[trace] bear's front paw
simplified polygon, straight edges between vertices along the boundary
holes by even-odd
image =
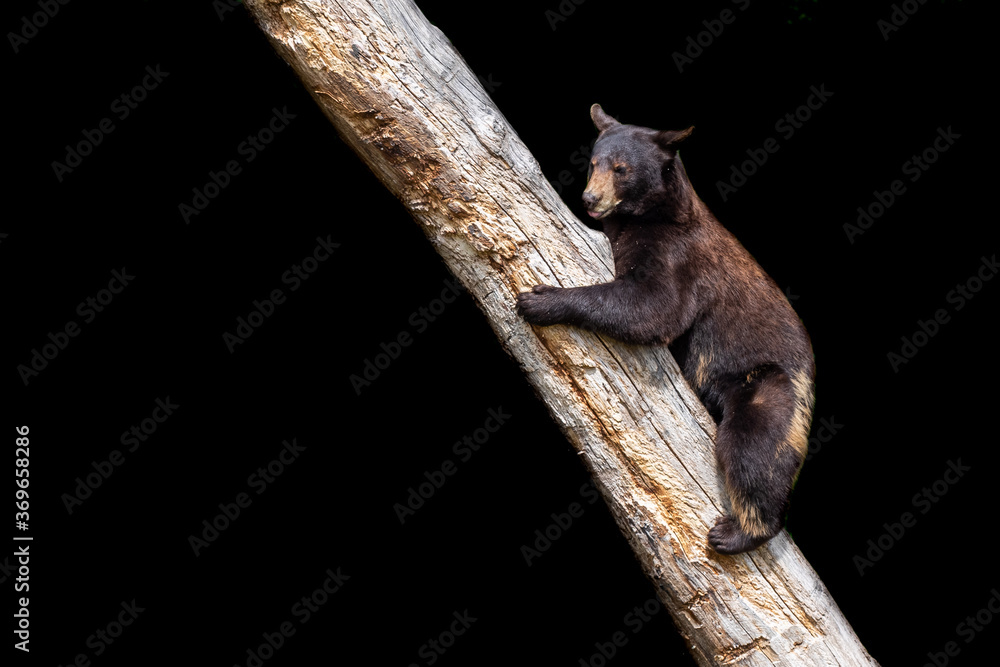
[[[517,310],[531,324],[545,326],[563,322],[565,318],[563,307],[559,294],[563,288],[546,285],[535,285],[530,292],[521,292],[517,298]]]
[[[767,537],[759,538],[754,538],[742,531],[736,521],[727,515],[718,519],[708,534],[709,545],[718,553],[729,555],[745,552],[755,548],[767,540]]]

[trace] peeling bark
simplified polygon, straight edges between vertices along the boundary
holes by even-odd
[[[572,287],[611,280],[613,263],[607,240],[578,221],[554,192],[531,155],[446,38],[409,0],[247,0],[248,9],[280,55],[290,64],[343,139],[404,205],[488,318],[504,347],[517,361],[589,469],[606,502],[699,665],[875,665],[820,580],[785,532],[750,554],[723,557],[709,550],[705,534],[727,507],[713,452],[715,427],[666,349],[631,346],[566,326],[533,329],[515,314],[515,295],[538,283]]]

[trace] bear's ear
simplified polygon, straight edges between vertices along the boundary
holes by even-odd
[[[596,128],[601,132],[603,132],[609,128],[620,124],[618,121],[605,113],[599,104],[593,104],[590,110],[590,114]]]
[[[679,144],[689,137],[694,129],[694,125],[679,131],[662,131],[657,133],[654,140],[660,146],[665,149],[674,149]]]

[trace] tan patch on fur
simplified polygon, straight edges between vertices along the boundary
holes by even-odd
[[[746,376],[745,382],[748,384],[752,383],[755,378],[760,374],[761,368],[756,368],[748,372]]]
[[[781,447],[792,447],[804,461],[808,448],[808,436],[810,431],[814,398],[811,383],[805,370],[800,370],[792,379],[793,389],[796,399],[796,403],[788,433],[782,443]]]
[[[699,353],[696,361],[696,365],[694,370],[693,379],[696,389],[700,389],[708,380],[708,368],[712,361],[711,351],[707,353]]]
[[[755,506],[744,503],[742,499],[730,489],[728,489],[732,504],[733,515],[739,525],[741,530],[752,537],[761,537],[767,535],[769,531],[762,521],[759,509]]]

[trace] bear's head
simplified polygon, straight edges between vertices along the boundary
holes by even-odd
[[[679,165],[676,146],[691,134],[693,126],[681,131],[659,131],[648,128],[622,124],[605,113],[597,103],[591,107],[591,118],[600,133],[593,149],[590,162],[587,185],[582,198],[591,218],[600,219],[612,214],[640,216],[656,206],[667,203],[685,178],[674,169]]]

